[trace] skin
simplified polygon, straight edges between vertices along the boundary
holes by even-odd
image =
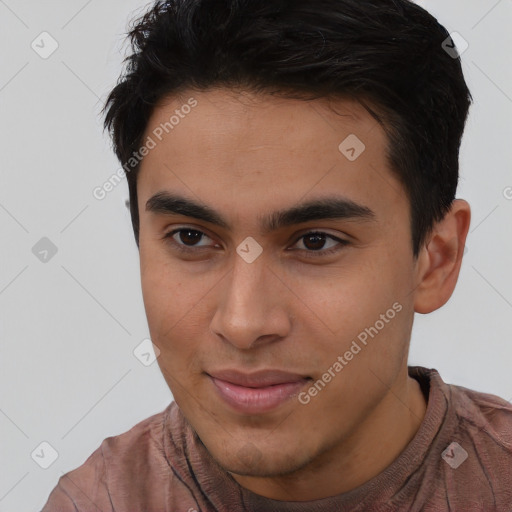
[[[146,137],[192,97],[199,103],[143,160],[138,178],[138,204],[140,215],[140,255],[143,296],[152,340],[161,352],[157,361],[178,405],[212,456],[238,483],[256,493],[276,500],[307,501],[347,492],[374,477],[392,463],[416,434],[427,406],[417,382],[407,375],[407,358],[414,313],[428,313],[441,307],[450,297],[457,281],[470,220],[469,203],[457,199],[444,219],[436,225],[417,258],[413,258],[408,199],[402,186],[392,173],[385,158],[387,139],[382,129],[360,104],[350,100],[292,100],[231,89],[214,89],[168,98],[155,108],[147,126]],[[220,398],[206,373],[232,367],[248,373],[263,369],[279,369],[319,379],[345,353],[361,331],[373,325],[397,301],[403,309],[306,405],[293,398],[266,413],[251,415],[235,412]],[[315,220],[266,233],[260,227],[260,216],[334,193],[371,208],[376,213],[372,222],[337,219]],[[189,217],[145,211],[148,198],[161,191],[178,193],[215,209],[229,221],[230,230]],[[344,247],[328,237],[320,250],[339,247],[336,253],[319,257],[313,242],[303,236],[314,229],[351,242]],[[356,134],[367,148],[351,163],[337,147],[350,134]],[[254,262],[248,264],[235,250],[250,235],[264,250]],[[199,239],[164,236],[176,228],[200,230],[204,235]],[[176,244],[197,249],[191,256],[179,252]]]

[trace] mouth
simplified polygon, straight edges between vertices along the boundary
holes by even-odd
[[[246,414],[260,414],[274,409],[288,401],[298,393],[312,378],[278,370],[265,370],[250,374],[246,374],[235,370],[225,370],[217,372],[207,373],[216,391],[225,403],[238,412]]]

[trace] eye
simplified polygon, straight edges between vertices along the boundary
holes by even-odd
[[[178,228],[166,234],[164,238],[168,240],[174,247],[181,251],[188,252],[197,252],[197,248],[204,248],[209,246],[208,244],[198,245],[204,238],[211,240],[206,234],[198,230],[190,228]]]
[[[330,255],[339,251],[345,246],[349,245],[350,242],[320,231],[313,231],[303,235],[296,241],[294,245],[298,245],[302,244],[305,248],[290,249],[302,252],[307,257],[320,257]],[[171,243],[173,247],[180,251],[188,253],[197,253],[201,248],[204,249],[211,247],[207,242],[208,240],[213,241],[205,233],[199,230],[188,227],[183,227],[174,230],[165,235],[164,238]],[[203,244],[198,244],[203,241],[207,241]],[[326,242],[328,245],[326,249]]]
[[[318,257],[330,255],[339,251],[345,246],[349,245],[350,242],[347,241],[320,231],[316,231],[312,232],[309,232],[301,236],[297,241],[295,245],[302,244],[305,248],[294,249],[305,253],[306,257]],[[330,245],[325,249],[325,244],[330,240]]]

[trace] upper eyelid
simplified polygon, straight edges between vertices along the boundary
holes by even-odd
[[[205,229],[201,229],[191,226],[189,226],[185,225],[185,226],[176,227],[170,230],[165,232],[164,237],[164,238],[169,237],[181,231],[187,230],[194,231],[201,233],[201,234],[206,236],[212,240],[214,240],[215,239],[203,230]]]

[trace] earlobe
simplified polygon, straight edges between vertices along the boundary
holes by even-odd
[[[436,310],[443,306],[450,298],[457,282],[464,250],[465,242],[469,228],[471,215],[470,206],[465,200],[457,199],[452,202],[451,208],[444,218],[435,225],[428,240],[422,248],[418,257],[414,306],[415,312],[425,314]]]

